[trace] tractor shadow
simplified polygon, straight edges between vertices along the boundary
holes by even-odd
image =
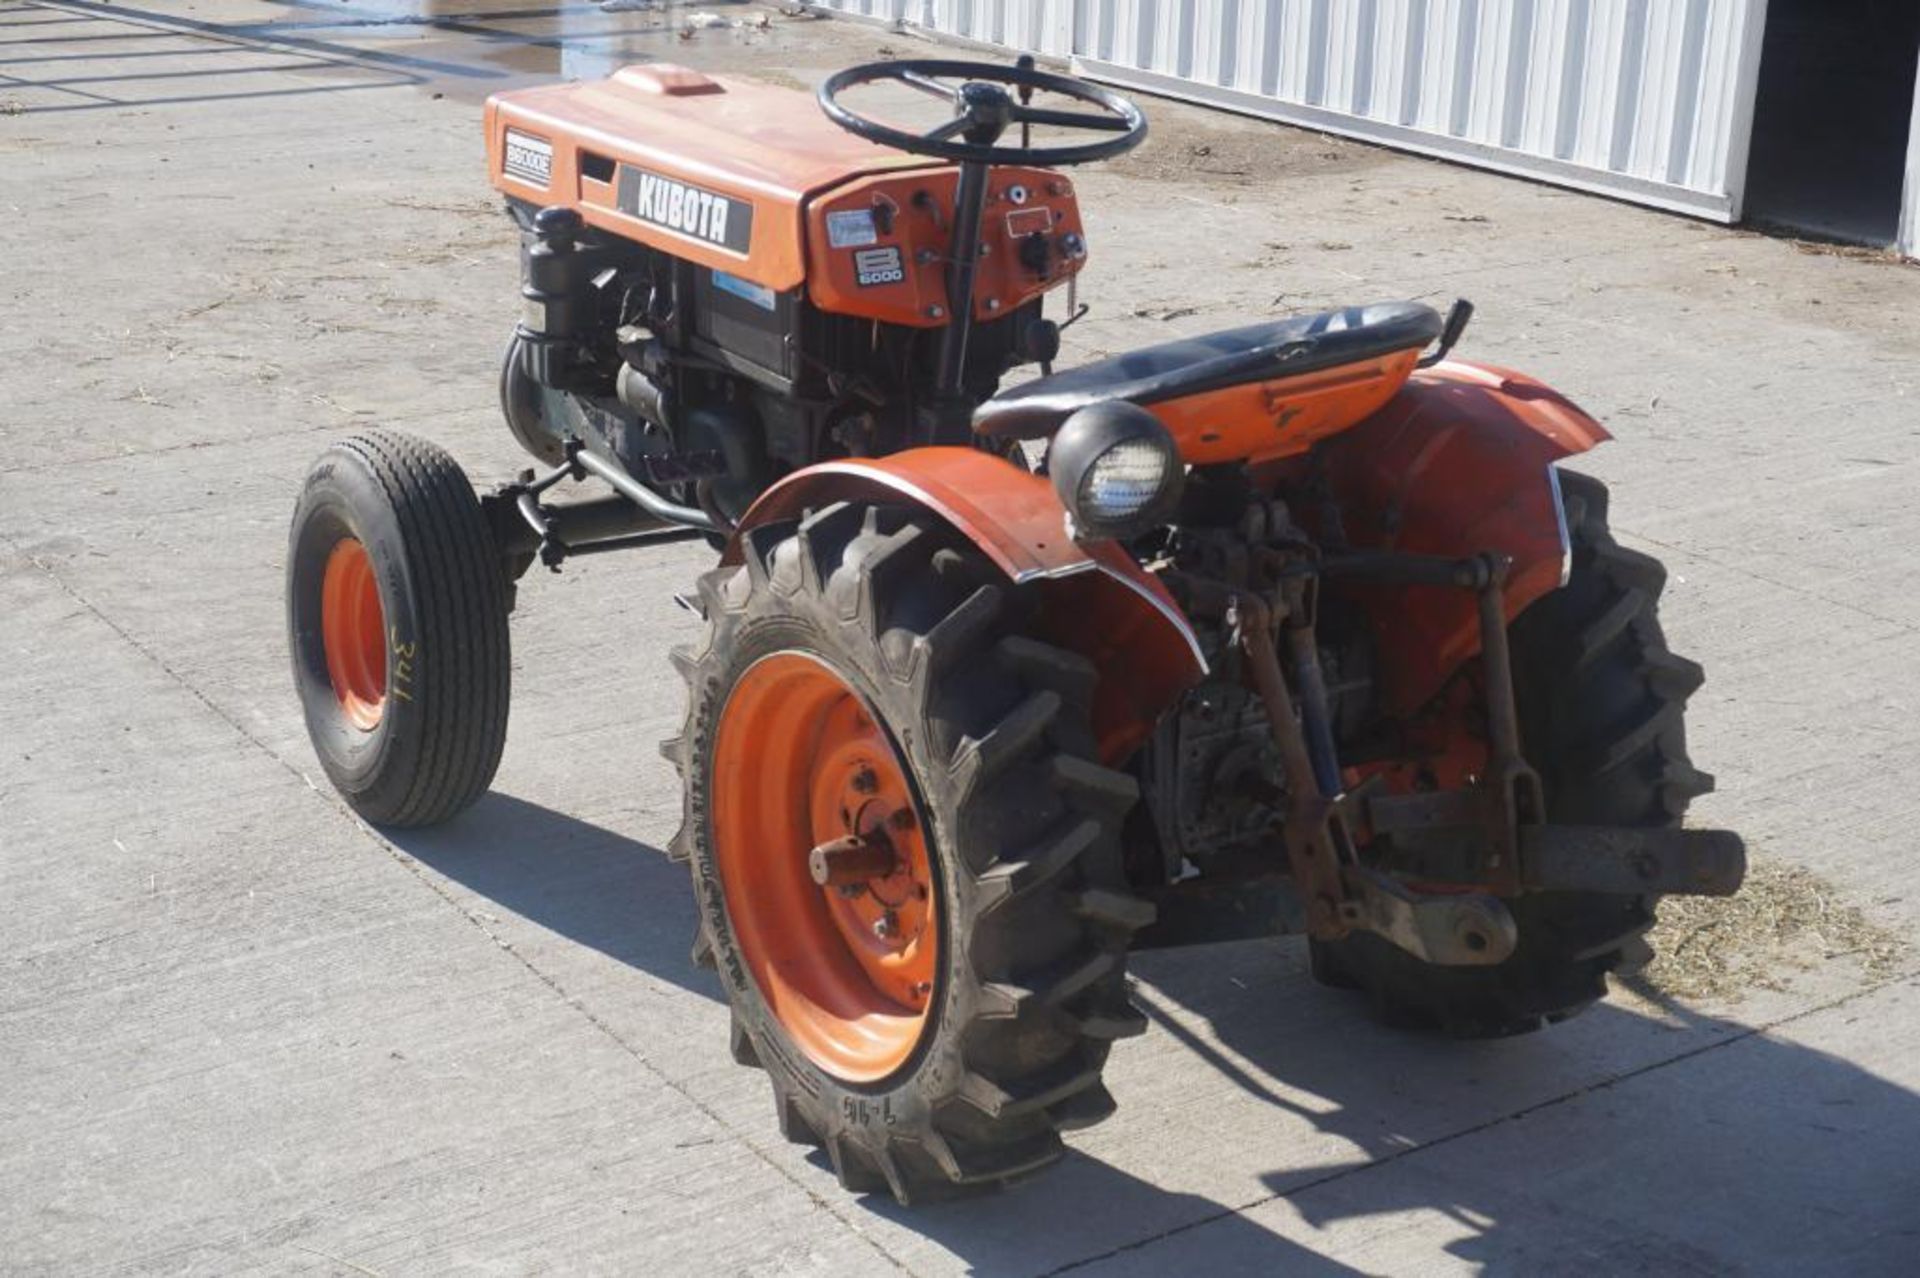
[[[1214,1274],[1359,1273],[1315,1250],[1318,1233],[1367,1269],[1482,1265],[1501,1272],[1909,1271],[1920,1237],[1920,1097],[1840,1058],[1639,991],[1660,1010],[1658,1018],[1608,1003],[1546,1033],[1489,1043],[1458,1043],[1385,1029],[1358,997],[1313,984],[1299,942],[1276,940],[1137,955],[1138,996],[1186,1080],[1168,1105],[1165,1050],[1146,1061],[1122,1043],[1108,1076],[1133,1136],[1102,1129],[1047,1175],[1000,1193],[903,1210],[881,1195],[859,1200],[881,1229],[915,1236],[981,1274],[1164,1273],[1176,1266]],[[443,832],[408,832],[395,841],[424,864],[524,920],[705,998],[719,998],[719,985],[687,956],[695,913],[685,871],[649,843],[498,793]],[[1287,1223],[1288,1238],[1261,1223],[1261,1203]],[[1407,1240],[1375,1247],[1373,1220]],[[918,1269],[914,1242],[885,1244]],[[830,1191],[831,1171],[816,1152],[821,1192]]]
[[[992,1198],[906,1212],[875,1200],[871,1210],[940,1243],[981,1274],[1161,1275],[1182,1270],[1216,1276],[1366,1272],[1912,1274],[1920,1240],[1920,1096],[1843,1058],[1684,1007],[1642,987],[1658,1018],[1607,1003],[1541,1035],[1471,1044],[1386,1029],[1359,998],[1313,985],[1297,943],[1259,942],[1139,956],[1137,997],[1154,1023],[1184,1048],[1187,1083],[1161,1114],[1131,1103],[1130,1091],[1167,1093],[1165,1056],[1130,1081],[1123,1046],[1109,1075],[1122,1108],[1115,1122],[1139,1124],[1119,1160],[1149,1181],[1076,1151],[1058,1171]],[[1828,1013],[1820,1033],[1858,1050],[1882,1033],[1912,1039],[1883,996],[1857,1014],[1888,1016],[1882,1029],[1849,1032]],[[1170,1192],[1152,1181],[1210,1187],[1207,1194]]]
[[[394,844],[436,872],[535,925],[693,993],[718,1000],[721,988],[711,973],[696,967],[688,957],[696,916],[686,868],[670,861],[662,850],[613,830],[495,791],[483,797],[470,811],[443,827],[384,832]]]
[[[440,875],[529,923],[702,997],[721,999],[718,981],[689,960],[695,913],[687,872],[650,843],[496,791],[446,827],[385,832],[397,846]],[[1009,1191],[902,1210],[885,1195],[864,1195],[861,1206],[964,1257],[978,1274],[1029,1274],[1043,1272],[1202,1219],[1229,1237],[1244,1228],[1238,1249],[1290,1274],[1354,1273],[1234,1216],[1230,1207],[1198,1195],[1173,1193],[1077,1151],[1043,1177]],[[824,1153],[810,1152],[823,1192],[832,1192],[833,1173]],[[724,1057],[725,1043],[714,1044],[715,1057]]]
[[[1332,1162],[1292,1164],[1260,1175],[1295,1239],[1326,1231],[1369,1268],[1433,1269],[1442,1249],[1452,1264],[1503,1273],[1784,1272],[1911,1273],[1920,1242],[1920,1095],[1848,1060],[1789,1039],[1804,1033],[1867,1055],[1879,1034],[1911,1038],[1914,978],[1890,983],[1884,994],[1768,1031],[1690,1008],[1636,977],[1626,986],[1644,1011],[1620,995],[1547,1032],[1494,1042],[1461,1042],[1393,1030],[1377,1022],[1361,996],[1319,988],[1306,973],[1303,943],[1267,942],[1141,956],[1139,1000],[1153,1022],[1239,1090],[1352,1148]],[[1203,1257],[1208,1275],[1273,1272],[1272,1259],[1247,1232],[1208,1225],[1099,1272],[1162,1273],[1176,1255]],[[1398,1228],[1408,1241],[1377,1250],[1369,1236]],[[1248,1149],[1233,1161],[1258,1166],[1259,1154]]]

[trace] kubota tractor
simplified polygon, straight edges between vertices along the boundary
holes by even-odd
[[[1132,102],[1076,79],[1021,65],[919,60],[855,66],[807,95],[662,64],[495,97],[484,114],[491,177],[523,229],[523,305],[499,388],[508,428],[543,466],[482,497],[436,446],[380,430],[335,444],[310,472],[292,526],[287,596],[294,672],[317,753],[341,794],[370,823],[411,827],[450,819],[490,785],[506,733],[513,582],[533,563],[684,537],[705,538],[720,554],[689,599],[703,637],[669,656],[689,687],[684,727],[663,749],[684,782],[684,820],[669,853],[689,865],[699,912],[694,958],[716,968],[732,1007],[732,1055],[769,1072],[781,1131],[823,1148],[845,1186],[911,1198],[1023,1176],[1061,1156],[1061,1136],[1114,1110],[1100,1075],[1112,1043],[1144,1029],[1123,977],[1130,949],[1303,933],[1319,980],[1365,992],[1388,1017],[1461,1035],[1509,1035],[1569,1016],[1603,995],[1606,974],[1640,965],[1658,896],[1734,892],[1745,856],[1733,834],[1678,828],[1688,802],[1711,784],[1688,760],[1682,716],[1701,669],[1668,651],[1657,615],[1663,567],[1610,536],[1604,487],[1558,465],[1608,438],[1594,419],[1525,375],[1447,358],[1471,311],[1386,302],[1252,324],[1052,371],[1088,248],[1069,168],[1136,147],[1147,125]],[[900,120],[900,100],[923,94],[951,115],[922,132],[847,105],[859,90]],[[556,488],[589,480],[612,493],[561,504]],[[1043,313],[1064,286],[1064,324]]]

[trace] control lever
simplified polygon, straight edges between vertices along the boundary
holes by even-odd
[[[1445,359],[1464,333],[1475,312],[1473,304],[1465,298],[1455,300],[1446,318],[1436,349],[1430,354],[1419,361],[1417,367],[1428,368]]]

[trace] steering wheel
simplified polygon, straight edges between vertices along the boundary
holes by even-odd
[[[1072,77],[1039,71],[1025,58],[1016,66],[957,60],[903,60],[862,64],[837,72],[822,84],[816,97],[828,118],[859,137],[912,154],[986,165],[1009,164],[1054,167],[1086,163],[1117,156],[1139,145],[1147,135],[1147,122],[1138,107],[1122,96]],[[851,111],[839,101],[842,93],[854,87],[893,81],[952,103],[954,118],[922,134],[897,128]],[[1029,126],[1037,125],[1119,135],[1083,145],[1026,146]],[[1045,109],[1029,105],[1035,91],[1051,92],[1097,108],[1093,111]],[[1022,125],[1022,146],[996,146],[1001,134],[1012,124]]]

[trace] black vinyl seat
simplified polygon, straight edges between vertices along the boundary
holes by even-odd
[[[1046,437],[1071,413],[1096,401],[1119,400],[1145,405],[1245,383],[1312,372],[1426,346],[1439,337],[1444,323],[1439,312],[1414,302],[1386,302],[1292,317],[1143,348],[1024,383],[978,406],[973,417],[975,431],[986,436],[1022,439]]]

